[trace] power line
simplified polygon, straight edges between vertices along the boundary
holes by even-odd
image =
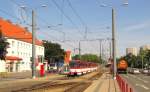
[[[0,8],[0,12],[1,12],[13,18],[15,18],[15,19],[20,21],[20,19],[13,15],[1,9]]]
[[[9,0],[11,3],[17,5],[21,10],[21,5],[19,4],[14,0]],[[25,24],[29,26],[31,26],[30,23],[26,23],[28,22],[24,19],[23,18],[23,17],[22,13],[21,16],[23,20],[24,25]],[[19,19],[21,23],[22,23],[22,20],[20,19]],[[26,13],[25,9],[24,10]],[[32,12],[31,11],[31,13],[32,13]]]
[[[65,17],[69,20],[71,24],[75,26],[75,27],[81,35],[82,37],[82,34],[80,30],[76,25],[71,19],[71,18],[64,13],[64,12],[56,2],[57,1],[53,0],[52,1],[55,5]]]
[[[72,5],[70,1],[71,0],[67,0],[68,5],[69,5],[74,13],[78,18],[82,24],[82,25],[87,27],[87,26],[81,17],[77,12],[73,6]]]
[[[53,25],[50,24],[42,18],[39,16],[37,16],[41,21],[47,25],[49,25],[46,27],[51,26]],[[11,2],[19,7],[21,6],[21,5],[14,1],[15,0],[10,0]],[[55,30],[56,31],[60,32],[61,31]],[[54,35],[53,38],[55,38]],[[28,24],[27,21],[26,23]],[[29,23],[29,25],[30,25],[30,24]],[[52,37],[52,36],[51,35],[51,37]]]
[[[44,24],[46,24],[47,27],[48,28],[54,25],[48,23],[47,21],[41,17],[37,15],[36,15],[38,19],[41,20]],[[14,1],[14,0],[10,0],[12,3],[16,4],[19,8],[21,5]],[[57,32],[61,32],[61,33],[65,34],[65,32],[62,31],[56,30],[55,31],[57,31]],[[28,5],[30,8],[31,6]],[[27,24],[30,25],[27,23]],[[64,1],[64,0],[63,1]],[[30,11],[31,12],[31,11]],[[47,25],[48,25],[48,26]],[[52,31],[52,30],[51,30]],[[53,30],[54,31],[54,30]]]
[[[58,41],[68,45],[74,48],[74,46],[63,42],[64,41],[59,40],[55,37],[46,33],[43,31],[37,31],[43,33],[44,34],[48,37],[52,37],[53,38],[57,40],[55,41]],[[44,22],[42,23],[48,24],[46,25],[50,26],[48,22],[39,16],[36,16],[42,21]],[[10,0],[11,2],[15,4],[19,7],[22,6],[13,0]],[[54,30],[60,32],[62,31]],[[20,20],[19,17],[18,19]],[[69,17],[68,16],[68,18],[69,18]]]
[[[10,1],[18,6],[19,6],[21,5],[16,2],[17,1],[12,0],[8,0]]]
[[[70,1],[71,0],[67,0],[68,5],[69,5],[74,13],[78,18],[83,26],[85,26],[85,33],[84,37],[86,40],[87,36],[88,30],[87,24],[85,24],[85,23],[81,17],[77,12],[75,8],[73,7]]]
[[[62,0],[62,6],[61,7],[63,12],[64,12],[64,6],[65,0]],[[61,23],[63,26],[63,14],[61,11]]]
[[[67,43],[62,42],[64,41],[59,40],[55,37],[46,33],[43,31],[37,31],[42,33],[45,34],[49,39],[51,37],[57,39],[55,40],[51,40],[53,41],[57,41],[62,43],[66,45],[66,44],[74,48],[76,48],[72,45]]]

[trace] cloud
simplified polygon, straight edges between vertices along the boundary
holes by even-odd
[[[149,28],[150,26],[150,21],[145,21],[145,22],[133,24],[131,25],[129,25],[123,29],[126,31],[134,31],[141,30],[147,28]]]

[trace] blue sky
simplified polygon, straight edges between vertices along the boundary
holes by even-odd
[[[85,29],[86,25],[88,27],[87,32],[87,39],[110,38],[111,36],[111,8],[109,7],[100,7],[100,4],[106,4],[114,7],[116,11],[116,20],[117,42],[117,48],[118,56],[124,55],[125,53],[125,48],[130,47],[139,47],[146,44],[150,44],[150,11],[149,13],[150,5],[150,0],[128,0],[129,5],[125,7],[125,6],[121,5],[127,0],[69,0],[71,2],[72,6],[80,17],[84,23],[82,23],[78,17],[75,14],[67,2],[68,0],[0,0],[0,17],[4,18],[5,19],[9,19],[13,22],[16,23],[20,23],[20,25],[31,28],[29,25],[31,24],[31,9],[35,9],[37,15],[36,20],[38,31],[37,29],[37,34],[40,39],[46,39],[54,42],[58,42],[63,45],[62,46],[63,48],[73,50],[73,48],[78,48],[78,44],[77,40],[83,40],[85,35]],[[82,41],[81,44],[81,49],[82,53],[99,53],[99,45],[98,41]],[[107,53],[108,49],[108,42],[103,42],[105,46],[105,53]],[[25,6],[27,10],[24,10],[20,9],[20,6]],[[55,1],[57,4],[61,9],[57,8],[53,1]],[[48,6],[44,8],[39,7],[44,4]],[[70,41],[61,42],[59,42],[65,40],[63,39],[68,40]],[[67,19],[68,17],[72,22],[72,23]],[[50,28],[46,27],[48,26],[52,26]],[[65,12],[64,13],[63,15],[61,11]],[[74,52],[78,53],[78,51]]]

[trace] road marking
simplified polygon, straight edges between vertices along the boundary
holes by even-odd
[[[146,86],[141,84],[136,84],[136,86],[138,86],[142,87],[147,90],[150,89]]]
[[[135,78],[137,77],[133,75],[132,75],[128,75]]]
[[[149,83],[149,82],[140,78],[136,78],[139,80],[143,81],[145,83]]]
[[[133,75],[128,75],[135,78],[139,80],[144,82],[145,83],[150,83],[147,81],[142,79],[137,76]]]
[[[124,75],[124,77],[129,78],[129,77],[130,76]]]
[[[148,81],[144,80],[142,81],[145,83],[150,83]]]
[[[149,88],[143,85],[141,86],[147,90],[149,89]]]

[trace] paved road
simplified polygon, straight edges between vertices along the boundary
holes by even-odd
[[[121,74],[122,77],[134,88],[135,92],[150,92],[150,76],[149,76],[142,74],[135,74],[137,75],[133,74]]]

